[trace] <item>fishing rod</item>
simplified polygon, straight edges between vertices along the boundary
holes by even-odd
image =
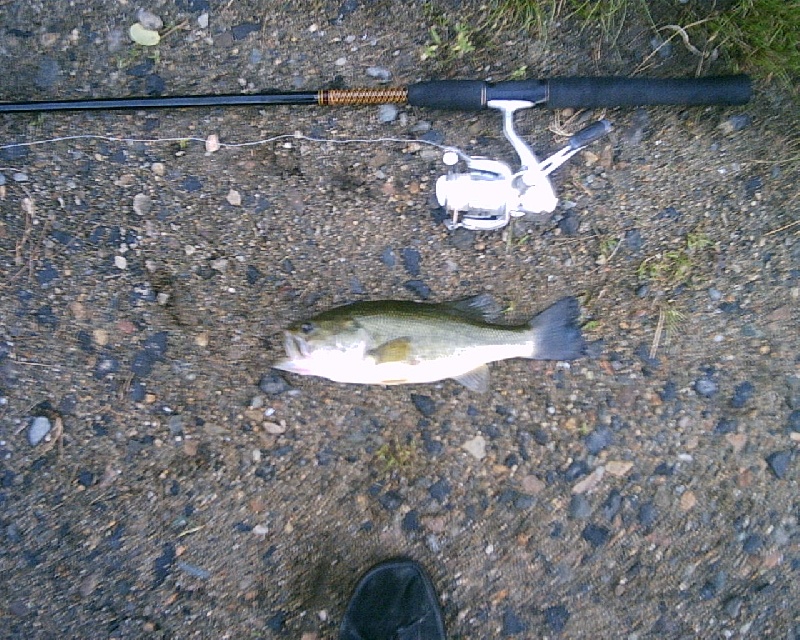
[[[746,74],[697,78],[558,77],[549,79],[504,81],[493,83],[476,80],[440,80],[421,82],[402,87],[385,88],[324,89],[316,91],[269,92],[256,94],[227,94],[215,95],[87,99],[83,100],[41,101],[0,103],[0,113],[204,107],[235,106],[313,105],[324,106],[356,106],[390,104],[406,104],[416,107],[471,111],[485,109],[491,102],[512,100],[529,102],[533,106],[555,109],[646,106],[651,105],[729,105],[746,103],[751,98],[751,83]]]
[[[752,93],[750,78],[745,75],[690,78],[566,77],[490,82],[475,80],[438,80],[415,83],[406,87],[338,89],[247,94],[118,98],[0,103],[1,113],[239,106],[303,105],[334,106],[356,106],[390,104],[406,104],[416,107],[469,111],[493,108],[503,113],[503,133],[519,156],[520,168],[516,170],[503,161],[468,154],[455,148],[448,148],[442,158],[449,171],[436,181],[437,202],[448,212],[447,228],[489,231],[505,227],[514,217],[553,212],[559,202],[548,175],[586,146],[606,135],[612,128],[608,120],[594,122],[571,136],[566,146],[540,162],[531,148],[514,130],[515,111],[532,107],[557,108],[604,108],[661,105],[684,106],[744,104],[750,100]],[[458,172],[455,165],[463,161],[468,171]]]

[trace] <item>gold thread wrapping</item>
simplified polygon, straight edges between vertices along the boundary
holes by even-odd
[[[394,103],[407,103],[408,88],[400,88],[393,88],[373,89],[369,88],[336,90],[322,90],[318,92],[318,105],[323,106],[364,105],[370,105]]]

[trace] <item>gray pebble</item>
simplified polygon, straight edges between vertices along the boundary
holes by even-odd
[[[699,395],[706,398],[710,398],[717,394],[718,388],[717,383],[708,377],[704,377],[696,380],[694,384],[694,390]]]
[[[416,249],[410,248],[405,248],[401,250],[401,255],[404,267],[408,274],[415,277],[420,275],[421,269],[421,255]]]
[[[137,19],[141,26],[148,30],[157,31],[163,27],[163,22],[161,18],[153,13],[141,7],[137,13]]]
[[[260,390],[269,395],[278,395],[290,389],[290,385],[279,375],[275,373],[267,373],[262,376],[258,385]]]
[[[569,514],[571,518],[579,520],[586,520],[591,516],[592,510],[591,504],[586,496],[582,494],[576,494],[571,497],[569,508]]]
[[[725,601],[724,606],[724,610],[727,615],[732,618],[736,618],[739,614],[743,603],[743,599],[739,596],[733,596]]]
[[[0,173],[0,186],[2,186],[6,184],[6,178],[4,174]]]
[[[639,108],[634,113],[631,120],[631,125],[624,130],[621,135],[622,142],[627,145],[636,146],[640,144],[644,136],[645,130],[650,123],[649,115],[646,110]]]
[[[29,180],[29,176],[25,173],[21,172],[14,172],[16,173],[12,174],[12,179],[16,182],[26,182]]]
[[[396,258],[393,249],[387,245],[384,249],[381,255],[381,260],[386,266],[391,268],[395,266],[396,262]]]
[[[183,415],[171,415],[168,421],[168,427],[171,436],[180,436],[183,432]]]
[[[430,396],[412,393],[411,398],[412,402],[417,410],[425,417],[430,417],[434,415],[437,409],[436,403]]]
[[[377,80],[382,83],[387,83],[391,81],[392,75],[390,70],[384,67],[376,66],[371,66],[366,71],[368,76]]]
[[[60,73],[60,67],[57,60],[50,58],[44,58],[39,65],[37,73],[34,79],[34,84],[36,88],[45,91],[52,89],[58,81]]]
[[[385,104],[378,107],[378,118],[379,122],[386,124],[393,122],[397,118],[399,111],[395,105],[391,104]]]
[[[796,375],[790,375],[786,377],[786,383],[788,388],[788,392],[786,398],[787,403],[790,409],[800,409],[800,376]]]
[[[719,302],[723,296],[722,292],[715,288],[709,288],[708,293],[710,299],[714,302]]]
[[[791,412],[787,421],[787,429],[792,432],[796,432],[800,433],[800,409],[796,409]]]
[[[719,125],[719,129],[725,134],[729,134],[735,132],[743,130],[752,124],[752,118],[747,114],[736,114],[729,117]]]
[[[35,446],[41,442],[47,435],[50,431],[52,427],[50,420],[47,417],[39,416],[33,419],[28,430],[28,440],[31,446]]]
[[[769,454],[765,459],[776,478],[780,479],[784,478],[788,470],[791,459],[791,452],[787,450],[783,451],[780,451]]]

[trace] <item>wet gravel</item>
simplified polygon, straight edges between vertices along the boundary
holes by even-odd
[[[445,171],[438,149],[413,141],[419,138],[514,162],[495,113],[447,113],[408,108],[288,108],[0,116],[3,145],[84,133],[139,141],[75,140],[0,148],[0,555],[2,624],[8,638],[332,637],[358,575],[380,558],[408,554],[423,562],[435,578],[452,637],[795,637],[798,629],[800,550],[797,449],[800,438],[798,179],[796,110],[783,89],[763,82],[753,103],[743,107],[622,109],[576,117],[613,119],[615,131],[553,174],[562,203],[551,218],[517,221],[512,233],[449,233],[431,200],[436,178]],[[629,73],[654,47],[643,25],[629,25],[613,50],[600,36],[580,37],[569,22],[546,43],[488,24],[475,33],[475,52],[420,58],[434,25],[482,15],[477,4],[440,2],[222,3],[194,0],[138,6],[90,1],[76,5],[17,1],[2,6],[0,101],[400,84],[438,77],[509,78],[525,64],[530,75]],[[589,348],[587,358],[568,364],[508,360],[491,366],[490,392],[479,396],[451,381],[419,387],[356,387],[277,373],[268,366],[283,354],[282,328],[331,306],[360,299],[447,300],[490,292],[514,321],[524,320],[565,294],[581,297]],[[570,114],[531,111],[517,115],[519,130],[540,152],[558,149]],[[161,42],[154,51],[135,46],[127,35],[140,7],[163,22]],[[332,140],[394,138],[404,142],[338,144],[290,138],[247,147],[207,150],[211,134],[226,144],[295,133]],[[677,44],[651,61],[653,75],[691,75],[698,62]],[[721,58],[707,72],[726,72]]]

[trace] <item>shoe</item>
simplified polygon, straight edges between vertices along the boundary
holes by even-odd
[[[434,587],[421,566],[416,561],[405,559],[395,559],[383,562],[369,569],[356,586],[345,613],[340,630],[340,640],[446,640],[442,613]]]

